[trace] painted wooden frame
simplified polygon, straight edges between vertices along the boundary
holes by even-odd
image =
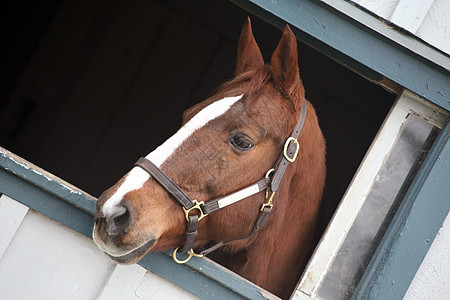
[[[322,281],[327,274],[330,266],[341,248],[340,248],[361,208],[363,206],[373,184],[390,151],[393,147],[401,130],[403,124],[407,119],[408,115],[412,113],[420,116],[432,124],[442,129],[449,115],[446,111],[427,102],[408,91],[406,89],[399,97],[390,112],[373,142],[342,200],[306,269],[298,286],[294,298],[295,300],[318,299],[317,292],[321,287]],[[445,209],[441,210],[440,205],[433,208],[439,211],[439,217],[443,217],[442,223],[447,215]],[[386,243],[393,243],[392,239],[387,242],[388,232],[380,243],[380,249]],[[375,269],[381,267],[380,262],[375,263],[377,254],[372,260],[371,265]],[[367,289],[362,282],[357,292],[369,293]],[[368,286],[372,286],[366,278],[370,272],[361,280]],[[414,201],[406,197],[401,207],[408,201]],[[397,218],[402,214],[400,208],[396,214]],[[419,263],[418,268],[426,253],[425,251]],[[409,282],[412,280],[417,269],[415,269]],[[363,299],[373,295],[364,294]],[[394,234],[390,237],[395,239],[399,237]],[[432,239],[427,237],[430,247]],[[412,183],[410,190],[416,188]],[[383,272],[376,272],[380,277]],[[389,282],[391,288],[396,286]],[[392,220],[391,226],[396,226]],[[369,280],[374,280],[372,274]],[[437,201],[444,202],[443,198]],[[404,293],[409,285],[407,284]],[[416,177],[420,176],[419,172]]]
[[[372,259],[370,264],[354,294],[352,299],[398,299],[403,298],[419,267],[450,210],[450,202],[448,198],[450,194],[450,187],[448,183],[450,166],[450,122],[447,120],[414,180],[385,235]]]

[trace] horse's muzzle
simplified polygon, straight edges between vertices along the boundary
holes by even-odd
[[[95,222],[93,232],[93,239],[99,248],[115,261],[122,264],[130,264],[136,262],[141,258],[153,247],[157,240],[157,238],[153,235],[148,235],[145,240],[138,244],[130,244],[126,242],[127,234],[130,230],[133,223],[133,215],[126,206],[116,206],[105,216],[96,209]]]

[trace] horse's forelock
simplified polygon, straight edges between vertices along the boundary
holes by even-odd
[[[254,68],[240,74],[220,87],[218,94],[234,92],[238,90],[246,95],[245,100],[247,106],[252,108],[251,110],[258,113],[252,115],[253,120],[259,119],[263,115],[267,114],[272,117],[261,118],[261,126],[267,130],[267,128],[275,126],[277,130],[294,127],[296,118],[292,118],[291,114],[296,111],[294,103],[296,99],[291,99],[284,93],[279,88],[274,81],[273,68],[269,65],[264,65],[257,68]],[[255,105],[255,102],[263,96],[266,99],[270,98],[267,87],[268,84],[273,84],[274,91],[281,97],[287,100],[277,104],[270,109],[268,105]],[[273,124],[273,116],[276,116],[277,120],[276,124]],[[282,131],[273,133],[283,136],[284,134]],[[245,90],[241,90],[243,86]],[[263,95],[262,93],[267,93]]]
[[[279,93],[280,95],[293,103],[295,108],[295,102],[301,102],[299,99],[292,99],[275,83],[274,76],[274,71],[272,66],[268,65],[264,65],[257,68],[250,69],[250,70],[237,75],[231,80],[225,83],[219,88],[218,93],[219,95],[222,92],[238,89],[241,89],[241,86],[245,85],[245,94],[248,95],[257,94],[264,89],[265,86],[270,83],[273,83],[274,87]]]
[[[273,75],[269,65],[265,65],[258,68],[255,68],[248,71],[240,74],[235,77],[231,80],[223,84],[219,89],[219,93],[226,90],[232,90],[241,86],[245,84],[246,86],[246,94],[251,94],[256,92],[262,89],[264,85],[273,80]]]

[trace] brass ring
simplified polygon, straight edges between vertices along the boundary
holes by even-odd
[[[268,178],[273,171],[274,173],[274,168],[273,168],[269,170],[268,170],[265,176],[265,178]]]
[[[296,160],[299,150],[299,144],[297,139],[293,137],[290,137],[286,140],[283,151],[284,156],[289,162],[293,162]],[[294,154],[293,157],[289,157],[287,152],[291,141],[296,145],[296,149]]]
[[[179,248],[175,248],[173,252],[173,259],[176,263],[181,264],[187,263],[193,256],[198,257],[203,257],[203,255],[202,254],[198,254],[193,251],[193,249],[191,249],[186,253],[188,253],[188,257],[184,260],[179,260],[177,257],[177,252]]]

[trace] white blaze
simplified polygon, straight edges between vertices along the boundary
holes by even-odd
[[[156,149],[146,156],[146,158],[153,162],[156,166],[160,167],[174,152],[183,142],[197,130],[201,128],[211,121],[222,115],[228,111],[232,105],[242,98],[243,94],[233,97],[226,97],[211,104],[200,111],[171,137]],[[119,204],[125,194],[131,191],[141,188],[143,185],[150,177],[149,173],[138,167],[134,167],[127,175],[125,180],[116,192],[105,203],[102,209],[103,214],[106,216],[110,215],[114,212],[114,208]]]

